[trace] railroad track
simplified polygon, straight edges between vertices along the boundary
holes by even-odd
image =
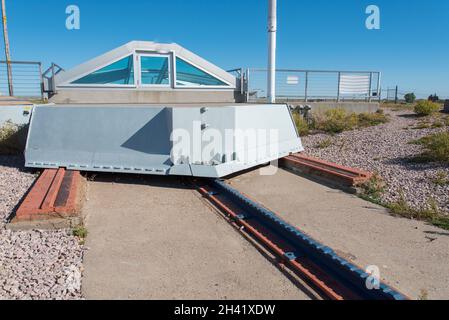
[[[217,209],[221,212],[230,223],[234,225],[277,258],[278,264],[287,268],[309,286],[321,299],[338,300],[409,300],[406,296],[383,283],[379,284],[379,289],[368,289],[367,280],[371,280],[370,275],[336,254],[332,249],[323,245],[281,219],[273,212],[267,209],[230,186],[222,180],[214,180],[196,184],[198,191]]]

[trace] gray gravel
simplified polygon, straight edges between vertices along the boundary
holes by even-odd
[[[433,198],[443,212],[449,213],[449,186],[437,186],[433,181],[438,172],[444,172],[449,176],[449,167],[441,164],[422,164],[410,163],[407,159],[420,154],[423,150],[420,146],[408,144],[410,142],[439,131],[448,130],[447,128],[431,129],[412,129],[420,120],[414,117],[411,111],[398,111],[386,110],[385,112],[391,116],[391,121],[386,124],[359,130],[344,132],[333,137],[325,134],[314,135],[303,138],[306,150],[309,155],[314,156],[343,165],[367,170],[379,174],[387,184],[387,188],[382,200],[387,203],[398,201],[402,194],[411,207],[418,209],[429,206],[429,199]],[[328,139],[332,139],[332,146],[322,149],[318,148],[318,143]]]
[[[70,230],[50,231],[38,231],[40,230],[15,232],[5,229],[6,220],[34,181],[37,176],[22,170],[23,159],[20,157],[0,156],[0,300],[5,299],[81,299],[81,289],[82,260],[84,248],[79,244],[79,240],[70,234]]]

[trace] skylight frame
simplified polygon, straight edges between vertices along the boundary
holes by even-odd
[[[136,88],[138,87],[136,82],[137,68],[135,61],[135,56],[136,56],[135,52],[127,53],[122,55],[118,58],[104,63],[99,66],[99,67],[82,74],[81,76],[77,76],[76,78],[70,79],[64,83],[57,86],[62,87],[87,88]],[[134,84],[86,84],[72,83],[79,80],[87,76],[104,68],[128,57],[132,57],[133,61]]]
[[[173,55],[173,63],[172,61],[173,67],[174,79],[173,88],[178,89],[235,89],[235,86],[234,86],[230,83],[222,78],[210,72],[204,68],[194,63],[188,59],[177,55],[175,52]],[[201,85],[197,86],[183,85],[178,85],[177,82],[177,78],[176,61],[178,58],[211,76],[226,84],[227,85],[221,85],[217,86],[215,85]]]

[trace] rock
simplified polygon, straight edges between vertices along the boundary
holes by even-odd
[[[82,258],[84,249],[76,238],[72,236],[69,230],[49,231],[40,231],[36,230],[15,232],[5,229],[6,220],[37,177],[23,169],[23,158],[8,156],[0,156],[0,299],[81,299],[81,274]]]

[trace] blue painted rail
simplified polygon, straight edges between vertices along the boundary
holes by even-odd
[[[221,194],[244,210],[245,214],[239,218],[247,220],[255,219],[279,238],[282,238],[290,244],[295,250],[288,253],[289,259],[293,259],[298,256],[304,255],[328,275],[351,290],[359,297],[363,299],[378,300],[409,300],[406,296],[384,283],[380,282],[378,289],[369,289],[367,285],[367,280],[371,275],[337,255],[334,250],[318,242],[278,217],[276,214],[250,199],[221,180],[213,180],[210,185],[217,194]]]

